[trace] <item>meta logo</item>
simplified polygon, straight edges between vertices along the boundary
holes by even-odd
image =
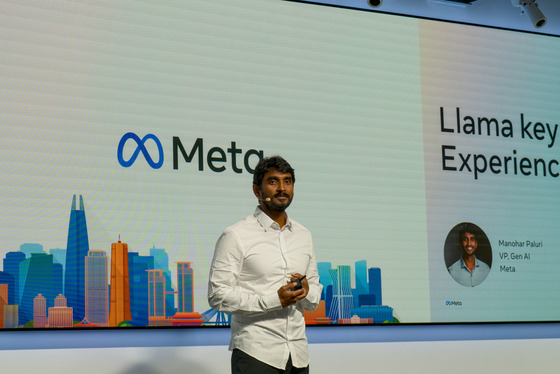
[[[151,134],[147,134],[141,139],[136,134],[129,132],[122,137],[118,145],[117,154],[118,162],[124,167],[130,167],[136,160],[140,152],[141,152],[150,166],[155,169],[158,169],[162,167],[164,160],[163,148],[161,143],[155,135]],[[156,144],[159,154],[158,163],[154,162],[147,150],[145,145],[146,141],[151,139]],[[125,144],[129,139],[136,142],[137,147],[128,161],[124,160],[123,153]]]
[[[199,171],[204,171],[205,164],[212,172],[222,172],[228,169],[226,165],[229,162],[231,170],[236,173],[242,173],[244,169],[249,173],[254,173],[254,169],[252,165],[256,166],[259,160],[263,158],[264,154],[262,150],[250,149],[246,151],[237,147],[236,141],[231,141],[230,146],[225,149],[218,146],[213,146],[205,153],[204,138],[197,138],[191,147],[185,147],[181,140],[178,136],[173,136],[172,141],[172,151],[173,169],[178,171],[181,159],[184,163],[190,163],[196,159]],[[120,165],[127,168],[133,165],[141,152],[148,165],[154,169],[158,169],[162,167],[164,162],[164,150],[161,142],[154,134],[148,134],[141,138],[136,134],[129,132],[124,135],[119,142],[117,150],[117,158]],[[124,148],[129,140],[136,144],[136,148],[128,160],[124,160]],[[157,163],[149,153],[145,144],[149,141],[155,143],[158,152]]]
[[[446,306],[462,306],[462,302],[460,301],[448,301],[450,300],[446,301]]]

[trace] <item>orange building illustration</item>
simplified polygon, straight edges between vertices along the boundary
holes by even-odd
[[[48,315],[48,326],[52,328],[65,328],[73,326],[73,307],[50,307]]]
[[[73,327],[73,307],[67,307],[67,298],[60,293],[54,300],[54,307],[48,308],[48,327],[54,328],[58,328]]]
[[[177,262],[177,276],[178,298],[178,312],[184,313],[194,312],[193,280],[193,270],[191,262]]]
[[[203,317],[200,313],[196,312],[177,312],[172,318],[171,322],[172,326],[198,326],[202,325],[205,321]]]
[[[149,296],[148,300],[149,304],[149,315],[150,325],[156,325],[156,321],[166,318],[166,304],[165,306],[166,287],[165,278],[163,270],[153,269],[155,270],[147,270],[148,274]]]
[[[326,313],[325,300],[321,300],[317,309],[313,311],[303,311],[306,324],[308,325],[327,324],[331,324],[331,318],[326,317]]]
[[[54,299],[54,306],[57,307],[67,307],[67,299],[64,295],[60,294]]]
[[[8,284],[0,284],[0,328],[4,328],[4,305],[8,305]]]
[[[122,322],[131,320],[130,295],[128,256],[128,247],[126,243],[122,243],[119,239],[118,243],[112,243],[111,248],[111,264],[110,301],[109,326],[115,327]]]

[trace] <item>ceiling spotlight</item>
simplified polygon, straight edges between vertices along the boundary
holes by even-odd
[[[381,6],[383,4],[383,0],[368,0],[368,2],[369,6],[373,8],[377,8]]]
[[[434,2],[439,3],[464,7],[471,5],[478,0],[431,0]]]
[[[533,0],[511,0],[513,6],[521,7],[524,13],[527,13],[532,23],[535,28],[540,28],[544,26],[547,22],[547,18],[543,14],[538,7],[538,4]]]

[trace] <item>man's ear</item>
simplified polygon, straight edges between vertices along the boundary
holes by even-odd
[[[258,199],[262,198],[261,197],[261,189],[255,184],[253,184],[253,190],[254,194],[257,198]]]

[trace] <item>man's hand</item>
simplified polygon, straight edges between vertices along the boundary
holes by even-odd
[[[301,281],[302,285],[302,289],[291,291],[289,290],[297,286],[296,280],[303,277],[300,273],[293,273],[291,278],[290,283],[283,286],[278,290],[278,295],[281,302],[283,308],[293,304],[307,296],[309,290],[310,289],[306,278]]]

